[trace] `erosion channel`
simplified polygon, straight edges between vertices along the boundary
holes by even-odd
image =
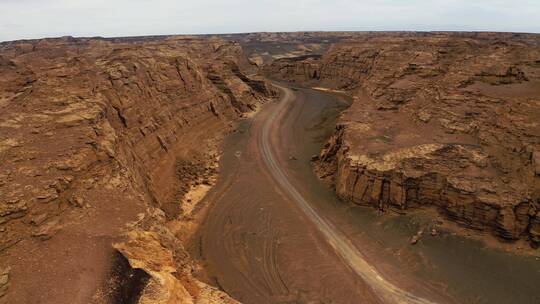
[[[416,246],[410,246],[409,238],[425,221],[421,214],[411,215],[382,215],[371,209],[350,206],[339,201],[330,189],[319,181],[313,172],[310,159],[318,153],[332,132],[338,115],[348,104],[347,98],[338,94],[288,86],[281,83],[276,85],[281,93],[276,101],[266,105],[252,118],[246,119],[226,141],[221,161],[221,175],[216,185],[205,199],[212,205],[209,213],[196,237],[192,240],[191,249],[205,267],[199,275],[244,303],[495,303],[532,303],[538,300],[534,285],[540,278],[538,262],[535,258],[518,257],[485,248],[480,244],[449,233],[427,238]],[[504,289],[502,277],[516,286]]]

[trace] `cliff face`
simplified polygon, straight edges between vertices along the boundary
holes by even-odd
[[[238,44],[221,40],[184,37],[170,37],[165,39],[119,41],[68,38],[13,42],[0,44],[0,250],[3,268],[10,269],[11,285],[6,297],[10,303],[39,302],[40,297],[60,304],[72,299],[87,303],[102,286],[110,269],[111,243],[117,241],[125,224],[144,215],[145,210],[162,209],[167,220],[182,216],[181,198],[191,185],[182,182],[188,166],[198,159],[206,160],[215,157],[217,139],[230,130],[231,123],[255,107],[271,94],[266,83],[246,77],[242,71],[251,67]],[[206,179],[209,171],[203,165],[195,168],[190,182],[196,185]],[[65,280],[89,288],[66,295],[62,287]],[[35,271],[42,271],[43,276],[35,276]],[[102,299],[110,296],[104,290]],[[67,258],[70,262],[58,263]]]
[[[341,117],[335,134],[320,155],[317,172],[334,183],[337,194],[344,200],[385,209],[389,207],[404,210],[420,206],[435,206],[448,218],[471,228],[490,231],[504,239],[528,239],[534,247],[540,245],[540,171],[539,167],[540,143],[540,39],[538,35],[512,36],[505,34],[485,34],[473,36],[446,34],[435,34],[425,37],[413,37],[401,35],[359,38],[335,45],[321,58],[279,59],[264,69],[269,76],[351,92],[354,98],[353,104]]]

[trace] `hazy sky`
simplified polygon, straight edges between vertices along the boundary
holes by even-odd
[[[227,1],[209,0],[185,1],[159,0],[0,0],[0,41],[29,38],[51,37],[68,35],[77,36],[123,36],[161,34],[219,33],[265,31],[338,30],[478,30],[503,31],[540,32],[540,0],[353,0],[231,0]]]

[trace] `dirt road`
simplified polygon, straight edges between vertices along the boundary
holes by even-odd
[[[294,102],[294,95],[291,90],[285,87],[279,87],[284,93],[282,99],[277,107],[272,112],[266,120],[261,135],[261,154],[268,169],[282,190],[288,194],[288,195],[315,225],[335,251],[354,271],[365,282],[375,291],[376,295],[387,303],[418,303],[427,304],[432,302],[414,295],[395,286],[389,282],[373,267],[365,260],[361,252],[342,234],[328,221],[313,208],[290,182],[287,176],[280,167],[278,160],[272,151],[272,146],[270,133],[272,129],[277,128],[276,122],[278,121],[277,117],[284,115],[283,111],[287,108],[287,104]]]
[[[245,121],[236,134],[229,136],[221,163],[221,174],[218,183],[205,199],[213,205],[192,246],[192,250],[205,265],[206,279],[244,303],[432,303],[399,288],[387,280],[365,260],[357,249],[333,224],[318,213],[306,199],[307,193],[317,193],[310,190],[311,185],[304,183],[301,191],[296,185],[309,176],[313,177],[309,164],[310,156],[319,149],[333,127],[336,116],[344,103],[335,96],[310,90],[298,89],[293,93],[289,88],[281,87],[283,94],[279,101],[267,105],[251,120]]]

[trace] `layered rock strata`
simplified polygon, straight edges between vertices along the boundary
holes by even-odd
[[[265,73],[272,77],[350,92],[354,100],[350,108],[342,114],[334,135],[320,154],[318,172],[333,183],[337,193],[343,200],[384,209],[389,208],[408,209],[423,206],[435,206],[449,219],[474,229],[490,231],[504,240],[526,239],[534,246],[540,246],[540,172],[539,168],[540,138],[540,35],[478,34],[459,34],[435,33],[427,35],[391,35],[358,37],[335,45],[320,58],[315,56],[280,59],[265,67]]]
[[[0,44],[0,269],[11,267],[9,289],[4,293],[7,284],[2,285],[2,298],[11,303],[36,303],[44,300],[56,303],[89,303],[90,299],[107,301],[106,292],[96,296],[96,291],[105,286],[113,255],[112,242],[118,241],[126,223],[157,207],[169,221],[182,214],[181,198],[187,190],[183,174],[195,178],[194,185],[202,183],[212,174],[207,167],[194,165],[187,172],[181,168],[215,157],[217,140],[231,129],[233,122],[265,100],[272,93],[265,82],[247,77],[243,72],[252,67],[238,44],[217,39],[189,37],[170,37],[155,39],[80,39],[66,38],[10,42]],[[61,287],[69,283],[87,289],[67,291]],[[121,252],[132,252],[125,244]]]

